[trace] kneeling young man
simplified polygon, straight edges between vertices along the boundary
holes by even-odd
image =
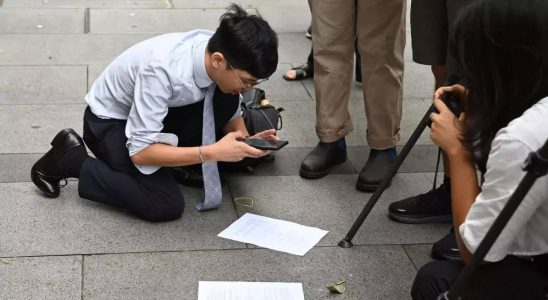
[[[241,116],[239,93],[269,77],[277,68],[277,36],[266,21],[255,15],[249,15],[237,5],[232,5],[220,19],[220,24],[216,31],[196,30],[184,33],[173,33],[157,36],[139,43],[126,50],[110,64],[93,84],[86,96],[87,107],[84,113],[83,141],[72,129],[64,129],[53,138],[51,149],[32,167],[31,176],[34,183],[48,197],[58,197],[60,192],[60,180],[70,177],[79,178],[78,193],[83,198],[127,209],[138,217],[151,221],[166,221],[180,218],[184,208],[183,196],[168,167],[202,164],[204,180],[204,198],[196,207],[199,211],[220,207],[222,196],[216,161],[236,162],[246,157],[261,157],[269,152],[250,147],[240,140],[248,134]],[[256,134],[255,138],[277,140],[274,129]],[[84,141],[95,157],[87,156]]]

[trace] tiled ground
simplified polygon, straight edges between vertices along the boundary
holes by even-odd
[[[386,191],[354,239],[356,246],[351,249],[338,248],[336,244],[344,236],[370,196],[354,189],[357,174],[365,162],[369,149],[365,142],[365,120],[360,86],[353,83],[350,105],[356,130],[348,136],[349,160],[334,170],[332,175],[316,181],[303,180],[297,175],[300,161],[317,141],[314,132],[314,93],[312,81],[286,82],[280,76],[291,66],[304,62],[311,42],[303,37],[311,20],[305,0],[245,0],[240,2],[249,12],[260,12],[280,35],[280,64],[276,73],[263,87],[273,104],[284,107],[284,128],[279,134],[291,144],[277,154],[275,161],[257,168],[255,174],[234,174],[226,180],[223,206],[219,210],[201,213],[192,209],[200,194],[199,189],[183,188],[187,208],[181,220],[160,224],[153,224],[136,219],[122,212],[77,197],[75,181],[70,181],[58,199],[46,199],[39,194],[29,178],[30,167],[49,147],[50,140],[61,128],[72,127],[81,132],[84,95],[92,82],[115,56],[132,44],[158,33],[203,28],[214,29],[223,10],[231,1],[223,0],[0,0],[0,217],[0,299],[197,299],[198,280],[282,281],[303,283],[306,299],[406,299],[417,268],[427,262],[430,246],[448,230],[446,225],[433,224],[412,226],[394,223],[387,218],[386,208],[390,202],[429,189],[434,174],[436,149],[425,132],[392,182],[393,186]],[[226,240],[215,236],[246,211],[322,228],[330,232],[303,258]],[[406,56],[405,94],[401,146],[405,143],[429,105],[433,81],[428,67],[411,63],[410,39],[409,35]],[[337,296],[329,295],[325,287],[342,277],[349,279],[348,293]],[[252,209],[237,206],[232,200],[241,195],[256,199]]]

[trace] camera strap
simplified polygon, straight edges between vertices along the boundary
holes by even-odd
[[[437,159],[435,171],[433,185],[433,190],[435,190],[437,186],[437,180],[439,168],[440,160],[442,151],[440,147],[438,147],[438,150]]]

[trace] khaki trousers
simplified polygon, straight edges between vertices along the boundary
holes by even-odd
[[[381,150],[394,147],[399,139],[400,125],[402,110],[404,58],[406,15],[406,0],[309,0],[312,16],[312,38],[314,53],[314,76],[316,99],[316,132],[321,142],[332,142],[347,135],[353,128],[348,103],[352,80],[354,57],[354,44],[356,40],[361,58],[362,83],[367,125],[366,139],[370,147]]]

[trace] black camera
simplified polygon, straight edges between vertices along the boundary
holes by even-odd
[[[444,103],[457,118],[459,117],[459,116],[463,111],[460,101],[454,94],[450,93],[444,93],[441,98],[441,99]],[[453,74],[448,78],[447,82],[445,86],[451,86],[458,83],[460,80],[461,76],[457,74]],[[433,112],[438,113],[440,112],[433,106],[432,105]]]
[[[442,95],[441,99],[444,103],[454,115],[458,118],[459,116],[463,111],[461,104],[459,100],[454,94],[450,93],[444,93],[444,95]],[[439,113],[439,112],[434,106],[433,110],[434,112]]]

